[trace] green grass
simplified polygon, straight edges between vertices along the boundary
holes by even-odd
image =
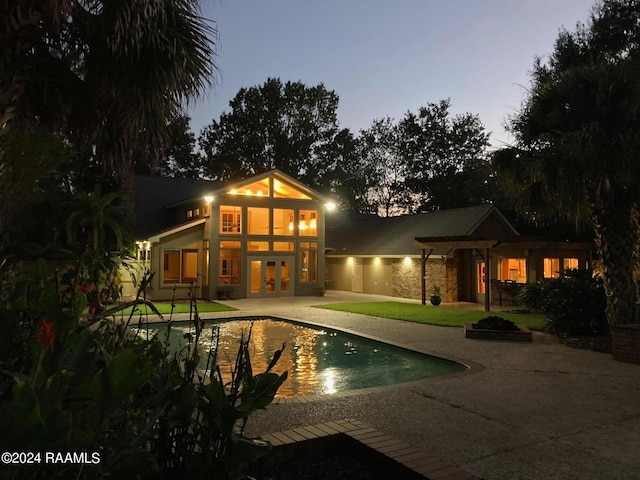
[[[197,304],[198,311],[200,314],[205,313],[219,312],[236,310],[235,308],[213,302],[199,301]],[[154,305],[162,315],[167,315],[171,313],[171,308],[172,304],[169,302],[153,302]],[[174,314],[181,313],[189,313],[190,306],[189,302],[176,302],[173,311]],[[144,314],[153,315],[153,311],[145,305],[140,305],[135,307]],[[123,315],[129,315],[133,307],[121,311]],[[138,310],[135,315],[139,314]]]
[[[490,315],[496,315],[533,330],[542,330],[546,322],[546,316],[539,314],[531,314],[507,312],[488,312],[463,308],[425,305],[400,302],[366,302],[364,303],[341,303],[316,305],[317,308],[322,308],[385,318],[401,320],[440,326],[460,327],[467,323],[475,323],[479,320]]]

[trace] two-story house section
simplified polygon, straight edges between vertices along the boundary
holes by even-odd
[[[194,180],[141,176],[136,178],[136,201],[138,258],[141,265],[156,273],[150,286],[153,299],[171,299],[175,288],[180,299],[192,285],[196,286],[198,296],[209,299],[307,295],[314,295],[324,288],[325,213],[333,207],[328,199],[277,169],[231,184]],[[170,203],[162,203],[162,198],[169,199]]]

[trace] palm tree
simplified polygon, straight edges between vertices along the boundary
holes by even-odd
[[[165,140],[168,120],[180,114],[186,103],[204,92],[213,82],[216,29],[200,15],[199,0],[173,0],[159,1],[137,0],[55,0],[48,2],[29,0],[0,0],[0,38],[4,55],[0,72],[0,129],[4,130],[12,125],[43,128],[62,133],[79,152],[92,152],[100,158],[107,173],[119,176],[124,192],[132,192],[134,155],[146,153],[157,158]]]
[[[637,157],[640,143],[640,44],[632,39],[640,38],[640,2],[636,0],[613,0],[597,3],[588,26],[580,25],[573,34],[563,30],[556,41],[555,50],[545,64],[539,58],[534,65],[532,88],[521,112],[510,120],[510,129],[516,137],[515,145],[496,152],[493,156],[501,177],[508,180],[519,195],[521,210],[539,222],[554,216],[563,216],[590,223],[595,233],[595,245],[602,264],[602,275],[607,297],[607,317],[610,325],[637,322],[639,318],[638,301],[638,280],[640,276],[640,162]],[[626,32],[627,41],[620,41],[621,32]]]

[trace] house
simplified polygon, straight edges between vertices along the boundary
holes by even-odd
[[[434,285],[440,287],[444,301],[453,302],[501,303],[510,302],[520,285],[544,278],[558,276],[563,269],[589,265],[590,252],[588,244],[554,241],[520,235],[496,207],[490,204],[421,214],[382,218],[375,216],[332,211],[329,199],[280,171],[274,170],[234,183],[137,175],[135,185],[137,265],[139,273],[146,269],[155,273],[146,294],[154,300],[186,298],[192,289],[197,297],[207,299],[315,295],[326,290],[342,290],[425,300]],[[130,282],[124,295],[133,296],[136,290]]]
[[[190,289],[195,288],[195,296],[206,299],[260,297],[295,295],[314,295],[324,288],[325,211],[332,206],[328,199],[278,170],[274,170],[234,183],[228,184],[203,180],[139,176],[135,180],[136,245],[138,272],[149,269],[154,275],[147,293],[150,298],[157,300],[187,297]],[[134,287],[130,284],[124,293],[128,296],[134,295]]]
[[[520,285],[546,278],[557,277],[564,268],[587,267],[590,257],[590,245],[581,243],[552,241],[547,239],[521,236],[495,206],[488,204],[475,207],[445,210],[423,214],[381,218],[369,215],[338,215],[327,220],[327,269],[328,285],[336,289],[426,300],[433,286],[440,287],[444,301],[453,302],[460,301],[482,303],[489,309],[491,303],[511,303]]]

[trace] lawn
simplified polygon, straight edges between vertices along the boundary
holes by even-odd
[[[214,302],[200,301],[197,304],[199,314],[206,313],[237,310],[234,308]],[[154,305],[162,315],[167,315],[171,313],[172,304],[169,302],[153,302]],[[173,311],[174,314],[181,313],[190,313],[190,306],[189,302],[176,302]],[[136,315],[141,314],[139,313],[153,315],[152,310],[145,305],[140,305],[135,308],[137,308]],[[118,314],[129,315],[133,306],[118,313]]]
[[[541,314],[531,314],[508,312],[487,312],[463,308],[425,305],[400,302],[365,302],[363,303],[341,303],[316,305],[317,308],[321,308],[387,318],[441,326],[461,327],[466,323],[474,323],[481,319],[490,315],[496,315],[533,330],[543,330],[547,318]]]

